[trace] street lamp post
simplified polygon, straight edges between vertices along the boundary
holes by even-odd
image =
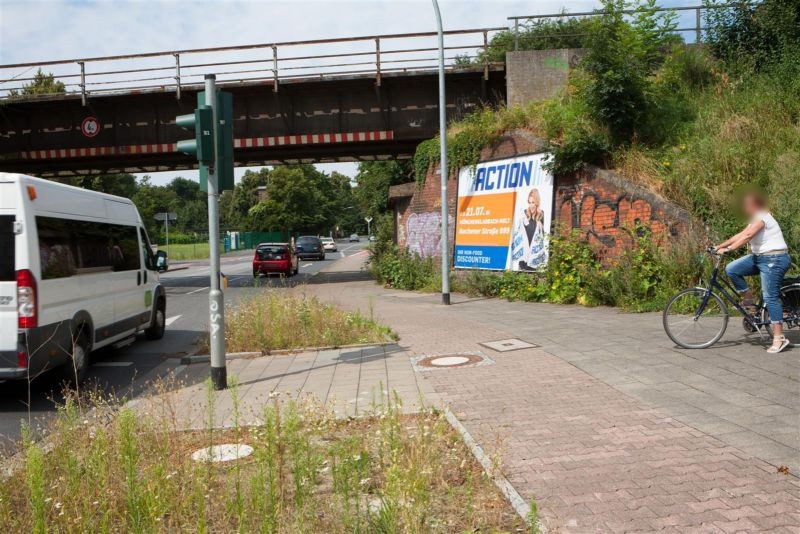
[[[450,305],[449,262],[447,185],[448,181],[446,122],[445,77],[444,50],[444,42],[442,21],[438,1],[432,0],[438,28],[438,41],[439,63],[438,69],[439,97],[440,141],[440,164],[441,186],[441,264],[442,286],[442,304]]]

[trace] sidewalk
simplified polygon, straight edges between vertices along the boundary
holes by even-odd
[[[682,351],[669,344],[657,314],[621,314],[611,309],[519,303],[454,296],[454,306],[441,307],[438,296],[386,290],[369,281],[347,282],[360,268],[356,261],[336,263],[340,271],[322,274],[333,284],[309,285],[302,290],[336,302],[344,308],[370,310],[396,330],[409,356],[481,351],[494,360],[495,365],[445,369],[424,373],[424,378],[486,450],[499,453],[507,476],[524,498],[536,497],[543,520],[553,529],[572,532],[649,531],[670,528],[677,532],[714,532],[753,531],[797,532],[800,527],[800,435],[800,354],[796,349],[772,358],[746,340],[733,321],[723,342],[705,351]],[[540,347],[497,353],[479,343],[516,337]],[[791,475],[777,473],[780,465],[790,466]]]
[[[367,279],[362,269],[363,255],[337,261],[333,269],[317,274],[309,284],[292,289],[336,302],[341,307],[373,314],[400,334],[400,344],[229,361],[229,375],[237,379],[243,425],[257,423],[271,393],[300,398],[311,393],[344,416],[364,413],[378,396],[397,390],[409,412],[430,405],[448,406],[487,453],[501,461],[505,475],[525,499],[536,498],[542,520],[552,532],[616,532],[664,530],[676,532],[798,532],[800,528],[800,470],[798,350],[767,358],[760,346],[751,346],[732,324],[724,342],[706,351],[680,351],[669,345],[656,314],[625,315],[609,309],[519,303],[454,296],[452,307],[441,307],[438,296],[388,290]],[[202,428],[206,394],[199,380],[208,374],[207,366],[190,366],[187,387],[175,393],[184,427]],[[415,371],[411,362],[423,356],[484,354],[491,364]],[[227,426],[233,422],[231,390],[216,396],[215,426]],[[494,351],[481,343],[518,338],[538,346],[505,352]],[[140,402],[140,409],[158,409],[159,399]],[[791,474],[778,473],[779,465],[790,465]]]

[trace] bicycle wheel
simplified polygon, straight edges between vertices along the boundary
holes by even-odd
[[[712,293],[708,298],[705,306],[700,314],[698,315],[707,291],[700,288],[689,288],[675,295],[668,303],[663,313],[663,325],[668,337],[680,347],[688,349],[706,348],[717,342],[723,335],[726,329],[728,321],[728,311],[726,305],[716,294]]]
[[[789,342],[791,347],[800,347],[800,285],[793,285],[783,289],[781,293],[783,310],[783,333]],[[767,329],[770,335],[773,335],[771,325],[767,325]],[[764,320],[768,319],[766,310],[764,310]]]

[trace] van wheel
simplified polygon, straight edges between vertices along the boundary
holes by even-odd
[[[63,380],[72,385],[76,385],[83,381],[87,373],[90,361],[89,350],[89,343],[85,335],[81,335],[73,341],[72,352],[67,361],[60,369],[60,373]]]
[[[163,298],[159,298],[157,302],[156,308],[153,320],[149,328],[144,331],[146,338],[150,340],[158,340],[162,338],[165,332],[165,302]]]

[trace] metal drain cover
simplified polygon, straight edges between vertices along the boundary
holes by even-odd
[[[510,338],[496,341],[482,342],[479,344],[498,352],[505,352],[530,348],[536,348],[540,346],[515,338]]]
[[[494,363],[492,360],[482,353],[474,352],[476,353],[465,353],[419,356],[412,358],[412,364],[415,370],[420,371],[429,371],[443,369],[453,368],[472,367],[482,365],[488,365]]]
[[[225,462],[235,460],[249,456],[253,453],[253,448],[245,444],[222,444],[196,450],[192,455],[193,461],[204,462],[208,461],[215,462]]]

